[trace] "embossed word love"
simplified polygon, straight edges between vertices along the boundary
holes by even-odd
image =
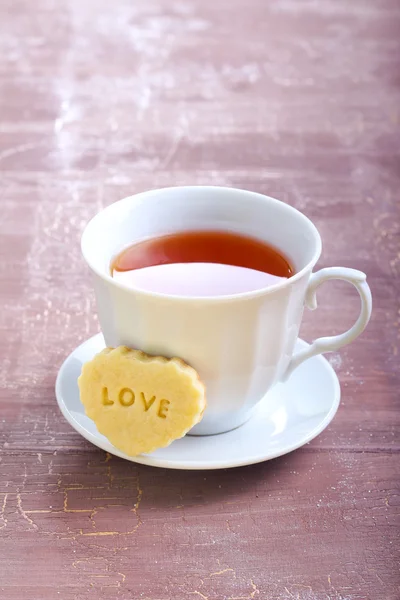
[[[196,371],[181,360],[150,356],[142,352],[121,346],[117,348],[107,348],[83,365],[82,372],[78,380],[81,401],[85,408],[86,415],[93,420],[98,430],[117,448],[129,456],[151,452],[158,448],[164,447],[184,435],[201,420],[206,404],[204,387],[200,380]]]
[[[167,416],[168,406],[171,401],[164,399],[157,401],[156,396],[153,396],[147,401],[144,393],[141,391],[139,395],[142,401],[144,411],[147,412],[152,407],[154,403],[158,404],[158,409],[156,412],[157,416],[165,419]],[[132,406],[135,402],[137,394],[131,389],[127,387],[120,389],[118,396],[118,400],[121,405],[127,407]],[[114,405],[114,401],[109,398],[108,390],[105,386],[102,391],[102,395],[103,405],[108,406]]]

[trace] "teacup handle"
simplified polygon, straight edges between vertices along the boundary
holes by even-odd
[[[328,280],[342,280],[351,283],[357,290],[360,296],[361,302],[361,308],[359,316],[355,324],[346,332],[335,336],[323,337],[317,339],[307,348],[299,351],[293,356],[285,373],[283,379],[284,382],[300,364],[309,358],[322,353],[334,351],[351,342],[361,334],[370,320],[372,308],[372,298],[370,288],[366,281],[366,276],[363,272],[353,269],[341,267],[332,267],[328,268],[324,268],[311,275],[305,298],[305,304],[309,309],[313,310],[317,308],[316,290],[324,282]]]

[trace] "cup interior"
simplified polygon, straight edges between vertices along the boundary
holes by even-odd
[[[175,187],[149,191],[126,198],[109,206],[94,217],[87,226],[82,237],[82,252],[89,266],[96,272],[104,276],[110,276],[110,266],[113,258],[127,246],[148,238],[181,231],[194,230],[226,230],[254,237],[270,244],[287,257],[297,273],[317,261],[321,250],[321,241],[318,231],[310,220],[297,210],[281,201],[253,192],[230,188],[205,186]]]

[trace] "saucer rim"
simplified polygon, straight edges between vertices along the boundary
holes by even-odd
[[[66,421],[85,439],[102,450],[131,462],[153,467],[181,470],[216,470],[241,467],[264,462],[280,457],[296,450],[312,441],[331,423],[340,405],[341,391],[338,377],[332,366],[324,356],[318,355],[309,360],[321,362],[321,366],[329,372],[333,387],[333,397],[332,404],[328,412],[317,426],[295,443],[289,444],[275,452],[269,452],[266,456],[254,455],[240,459],[217,461],[193,461],[189,462],[164,459],[144,454],[132,457],[125,454],[113,446],[108,440],[104,441],[96,435],[87,430],[76,420],[71,411],[67,408],[62,391],[62,381],[68,362],[85,346],[90,343],[96,344],[99,339],[99,352],[101,344],[105,347],[103,334],[99,332],[84,341],[71,351],[60,366],[55,383],[55,393],[58,406]],[[295,344],[302,350],[310,345],[299,337]],[[198,439],[211,438],[215,436],[192,436]],[[216,435],[223,436],[233,433],[229,431]],[[247,423],[256,417],[255,413]],[[247,425],[244,423],[239,429]]]

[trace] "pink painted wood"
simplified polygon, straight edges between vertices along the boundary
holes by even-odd
[[[399,105],[400,8],[397,0],[278,0],[268,3],[263,0],[109,1],[4,0],[0,7],[0,209],[0,328],[0,421],[1,433],[0,530],[0,598],[15,599],[238,600],[397,600],[399,596],[399,353]],[[80,256],[79,237],[85,222],[102,207],[128,194],[154,187],[194,183],[234,185],[277,196],[304,211],[319,226],[325,246],[320,266],[345,265],[367,271],[375,300],[372,322],[360,341],[329,357],[341,380],[344,401],[330,428],[305,448],[273,462],[226,472],[196,473],[170,472],[137,466],[106,455],[81,439],[62,418],[55,403],[54,382],[59,365],[74,347],[99,329],[89,279]],[[343,284],[321,288],[319,312],[304,321],[303,338],[340,331],[352,323],[359,307],[355,293]]]

